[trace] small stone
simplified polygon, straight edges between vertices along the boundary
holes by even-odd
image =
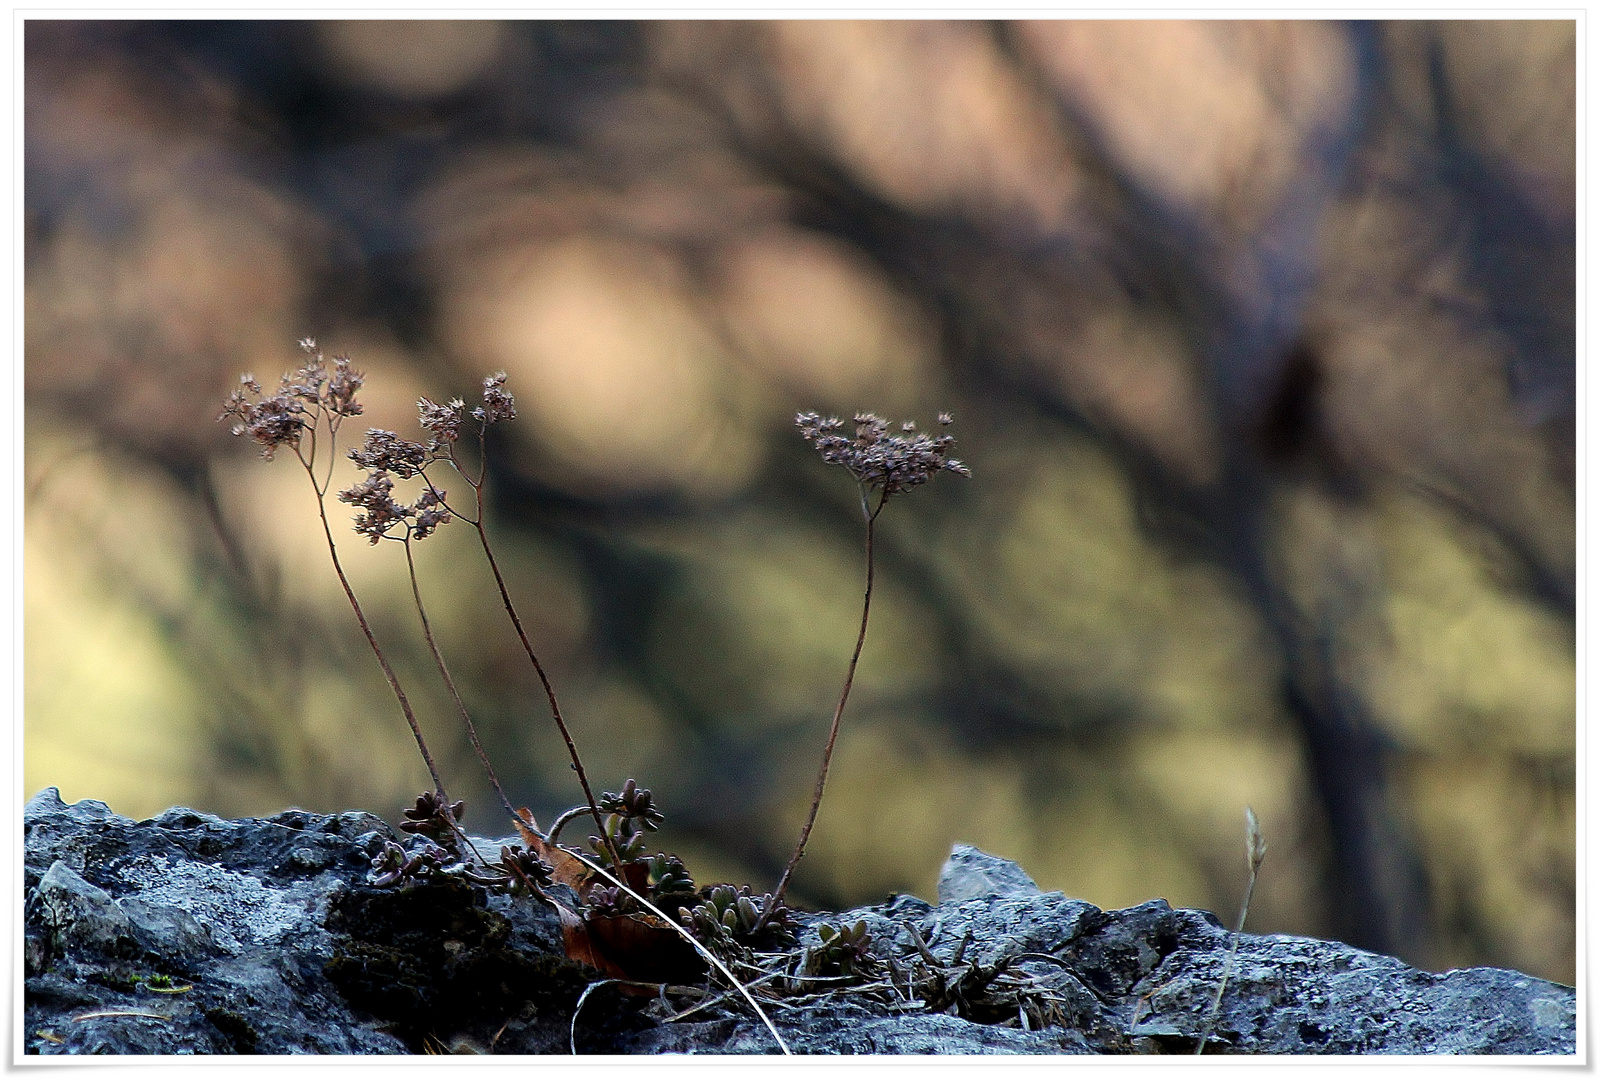
[[[24,931],[24,950],[25,976],[30,978],[41,973],[47,969],[50,957],[48,942],[42,934]]]
[[[53,863],[41,880],[35,895],[41,919],[63,944],[105,951],[115,950],[134,939],[133,928],[127,916],[107,892],[88,882],[60,860]]]
[[[975,899],[1037,896],[1041,891],[1032,878],[1015,863],[986,853],[970,845],[956,844],[942,870],[938,882],[938,903],[942,905]]]
[[[218,950],[219,945],[208,929],[200,924],[189,912],[171,905],[150,903],[134,895],[116,901],[133,927],[139,940],[153,953],[175,956],[210,953]]]
[[[303,846],[294,849],[289,856],[290,863],[297,868],[312,872],[320,871],[330,865],[335,859],[329,851],[313,847]]]

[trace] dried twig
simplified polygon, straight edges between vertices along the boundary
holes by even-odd
[[[1246,807],[1247,828],[1246,832],[1249,873],[1247,887],[1241,909],[1231,937],[1223,973],[1197,1043],[1196,1056],[1201,1055],[1211,1034],[1219,1011],[1226,986],[1231,973],[1239,941],[1247,915],[1258,872],[1266,854],[1266,842],[1258,820],[1252,808]]]

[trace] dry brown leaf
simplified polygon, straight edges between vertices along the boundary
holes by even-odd
[[[609,959],[597,949],[584,919],[559,903],[555,905],[562,927],[564,950],[568,958],[597,969],[608,977],[626,979],[630,978],[627,972]]]
[[[627,977],[642,982],[684,983],[696,981],[705,974],[706,965],[698,953],[670,926],[661,919],[647,912],[613,915],[591,915],[587,921],[591,945],[608,960],[629,973]]]
[[[582,898],[596,882],[596,876],[581,860],[558,845],[547,842],[539,833],[532,814],[527,808],[519,808],[519,819],[514,822],[526,848],[531,851],[552,867],[552,879],[558,883],[568,885]]]

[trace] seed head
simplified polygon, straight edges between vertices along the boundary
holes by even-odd
[[[483,381],[483,406],[472,409],[472,415],[481,424],[486,425],[505,420],[515,419],[516,415],[514,397],[504,390],[507,374],[503,371],[487,377]]]
[[[1267,851],[1267,844],[1258,819],[1253,810],[1248,805],[1246,809],[1247,829],[1247,856],[1252,874],[1259,870]]]
[[[363,512],[355,518],[355,531],[369,538],[370,543],[376,544],[387,535],[392,527],[406,519],[406,509],[396,502],[392,496],[393,480],[387,472],[381,469],[376,469],[359,483],[338,493],[339,501],[361,508]]]
[[[360,534],[366,536],[372,544],[389,537],[397,524],[409,530],[410,539],[422,540],[453,518],[443,503],[445,492],[429,485],[412,504],[399,504],[393,497],[394,480],[387,469],[377,464],[360,483],[337,493],[341,502],[358,507],[363,512],[356,516],[353,528]],[[381,431],[370,434],[389,434]]]
[[[842,465],[868,489],[880,488],[886,497],[918,486],[942,470],[968,476],[971,472],[962,462],[947,455],[955,439],[947,433],[934,436],[918,432],[914,422],[902,423],[899,434],[889,434],[889,422],[873,413],[860,413],[853,418],[856,428],[854,438],[842,434],[844,423],[837,417],[824,418],[814,411],[796,415],[796,423],[803,437],[817,448],[825,462]],[[942,428],[953,423],[950,413],[940,413],[938,419]]]
[[[423,444],[402,439],[396,433],[381,429],[369,429],[362,446],[351,450],[348,456],[362,469],[387,471],[402,479],[407,479],[417,474],[430,459],[429,448]]]
[[[417,403],[420,425],[433,434],[432,445],[433,449],[442,449],[446,444],[456,442],[459,438],[461,425],[465,415],[464,401],[456,397],[444,405],[437,404],[426,397],[420,397]]]
[[[234,417],[233,435],[248,435],[261,445],[263,457],[270,460],[280,446],[298,447],[302,434],[312,428],[322,413],[334,418],[359,415],[363,407],[354,399],[363,382],[363,375],[351,369],[349,357],[335,357],[331,374],[312,338],[300,341],[300,347],[312,357],[299,368],[282,376],[277,392],[265,397],[261,386],[252,374],[242,375],[239,388],[230,394],[218,418]]]

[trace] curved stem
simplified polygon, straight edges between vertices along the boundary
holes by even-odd
[[[785,895],[792,874],[802,857],[820,807],[832,754],[839,730],[842,716],[853,682],[856,669],[864,644],[868,624],[874,577],[873,541],[876,518],[887,500],[887,491],[880,499],[877,507],[869,512],[865,489],[863,495],[863,510],[865,523],[866,579],[863,607],[858,635],[827,739],[810,809],[796,847],[774,891],[773,902],[767,905],[757,928],[766,923],[769,914],[776,910]]]
[[[297,454],[307,471],[318,497],[318,511],[336,574],[355,613],[361,628],[378,661],[411,729],[439,796],[448,805],[449,801],[437,767],[427,746],[414,713],[394,671],[380,648],[341,565],[327,516],[323,489],[318,487],[315,475],[306,459],[297,449]]]
[[[477,527],[480,522],[460,512],[456,507],[448,502],[445,490],[436,485],[433,480],[426,472],[426,464],[418,469],[417,474],[424,482],[428,489],[439,500],[439,504],[455,518]],[[479,485],[475,485],[472,479],[461,472],[459,463],[455,460],[452,452],[451,456],[446,459],[462,478],[476,489]]]
[[[476,519],[473,523],[500,594],[503,604],[520,641],[544,688],[554,720],[565,743],[586,800],[587,805],[614,865],[620,869],[623,863],[612,839],[607,832],[574,742],[562,716],[552,685],[533,649],[513,604],[484,529],[483,483],[484,467],[481,463],[478,483],[474,484],[476,499]],[[486,461],[483,444],[484,434],[480,429],[481,462]]]
[[[585,806],[578,806],[570,809],[562,813],[551,826],[546,835],[547,842],[555,845],[561,831],[568,822],[588,812],[589,808]]]
[[[1207,1041],[1213,1032],[1225,990],[1233,970],[1238,949],[1239,942],[1248,913],[1256,881],[1258,864],[1253,860],[1246,890],[1240,913],[1230,939],[1222,975],[1208,1011],[1196,1046],[1195,1055],[1200,1056],[1204,1053]]]
[[[433,636],[429,620],[420,593],[409,531],[404,541],[408,571],[415,604],[420,618],[425,640],[441,677],[453,699],[459,715],[466,728],[471,743],[497,795],[510,816],[516,820],[516,812],[506,795],[478,738],[475,727]]]

